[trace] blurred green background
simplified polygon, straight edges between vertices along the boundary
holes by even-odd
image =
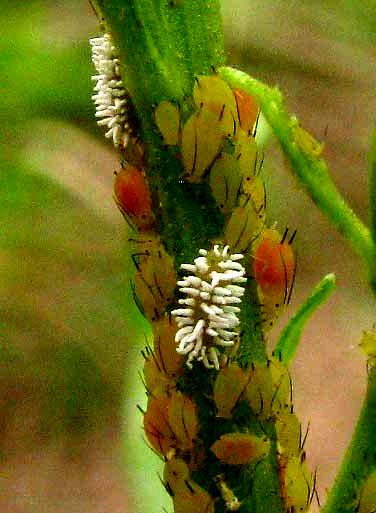
[[[161,512],[163,504],[172,510],[158,480],[158,460],[146,447],[136,406],[146,401],[139,373],[142,365],[140,350],[149,331],[130,298],[127,275],[130,265],[126,247],[127,229],[112,200],[112,173],[118,166],[116,155],[95,123],[91,99],[93,70],[87,38],[97,35],[97,21],[87,2],[59,1],[2,2],[2,35],[0,59],[2,90],[1,112],[0,239],[0,511],[7,513],[79,513]],[[375,82],[376,5],[374,0],[342,0],[278,1],[222,0],[228,62],[272,84],[279,84],[286,96],[290,111],[325,145],[324,155],[342,192],[361,218],[367,221],[367,151],[376,109]],[[305,426],[311,421],[307,447],[312,469],[318,468],[318,488],[322,501],[350,437],[365,388],[365,362],[356,345],[362,330],[370,328],[375,320],[375,303],[365,284],[360,262],[310,202],[290,175],[276,143],[270,139],[265,152],[265,175],[270,222],[277,220],[280,227],[297,228],[298,273],[291,305],[270,339],[271,345],[281,325],[325,272],[337,273],[338,291],[308,326],[292,370],[295,383],[295,407]]]

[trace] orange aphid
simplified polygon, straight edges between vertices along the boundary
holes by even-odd
[[[169,424],[168,417],[168,412],[171,402],[171,398],[163,394],[150,397],[148,404],[147,409],[144,415],[144,429],[146,437],[153,448],[159,453],[169,459],[176,453],[176,445],[177,443],[175,434]]]
[[[141,170],[129,165],[126,165],[119,170],[115,172],[114,193],[114,198],[117,205],[124,217],[136,226],[139,230],[147,230],[153,227],[155,220],[151,207],[151,200],[149,190],[145,179]]]
[[[291,245],[296,233],[295,231],[288,241],[287,236],[287,230],[282,238],[279,233],[275,228],[271,228],[264,231],[254,251],[254,261],[253,266],[254,276],[263,296],[274,301],[279,305],[288,303],[290,297],[295,274],[296,262],[294,254]]]
[[[236,102],[239,121],[241,127],[248,135],[254,134],[257,121],[259,114],[259,108],[253,97],[240,90],[234,89],[233,92]]]
[[[266,438],[261,438],[250,433],[227,433],[223,435],[211,446],[211,450],[221,462],[231,465],[245,465],[250,463],[254,463],[263,458],[268,454],[270,446],[270,441]]]

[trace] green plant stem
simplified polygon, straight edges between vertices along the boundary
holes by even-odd
[[[372,237],[375,245],[376,243],[376,128],[373,132],[371,140],[371,145],[369,157],[370,159],[370,167],[369,190],[369,201],[370,223]],[[371,276],[373,277],[373,287],[376,291],[376,283],[375,276]]]
[[[296,351],[301,338],[302,333],[306,323],[313,314],[327,299],[334,290],[335,286],[335,274],[328,274],[319,282],[310,295],[293,316],[283,330],[279,338],[273,353],[287,366],[291,363]]]
[[[327,501],[323,508],[321,513],[348,513],[357,512],[359,497],[359,493],[366,478],[376,466],[376,454],[374,448],[376,445],[376,367],[372,366],[368,376],[368,383],[367,392],[352,440],[347,450],[339,472],[334,484],[329,493]]]
[[[164,100],[181,102],[182,98],[191,94],[195,75],[210,73],[211,67],[223,64],[225,59],[220,11],[218,0],[210,0],[203,2],[199,0],[182,1],[128,0],[91,0],[98,14],[102,19],[105,30],[111,33],[120,51],[122,64],[124,69],[123,80],[134,104],[139,118],[147,129],[150,124],[150,118],[154,110],[155,105]]]
[[[355,251],[364,261],[368,269],[370,282],[376,295],[376,248],[369,230],[360,220],[346,203],[333,182],[325,162],[319,155],[302,147],[294,136],[292,128],[297,126],[297,119],[289,116],[286,110],[282,96],[278,88],[271,88],[242,72],[228,67],[218,69],[220,76],[228,82],[231,87],[238,87],[256,98],[265,117],[271,127],[283,150],[289,159],[293,172],[313,201],[350,243]]]

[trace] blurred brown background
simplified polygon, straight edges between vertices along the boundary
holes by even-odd
[[[171,509],[157,477],[158,462],[142,441],[141,420],[134,405],[144,402],[144,394],[138,373],[142,364],[139,352],[148,328],[135,332],[142,319],[130,301],[126,275],[129,263],[125,247],[126,228],[111,199],[112,173],[117,166],[116,156],[95,125],[90,97],[92,69],[87,39],[97,33],[97,22],[87,2],[14,2],[2,10],[4,37],[0,63],[5,81],[3,96],[0,207],[0,358],[0,511],[6,513],[80,513],[161,512],[163,504]],[[375,2],[370,0],[294,1],[222,0],[228,62],[273,85],[278,84],[286,96],[290,112],[296,114],[304,126],[325,143],[324,157],[329,161],[336,184],[359,216],[367,222],[367,149],[376,109]],[[297,230],[298,271],[292,303],[270,339],[271,346],[282,324],[325,273],[336,272],[338,285],[336,293],[308,324],[293,369],[296,411],[310,430],[306,446],[312,469],[317,468],[319,494],[323,501],[349,439],[365,391],[366,365],[357,345],[362,330],[370,328],[375,320],[375,301],[366,285],[362,264],[304,194],[290,174],[276,143],[271,138],[266,146],[264,175],[267,186],[270,221]]]

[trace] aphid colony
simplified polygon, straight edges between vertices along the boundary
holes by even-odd
[[[115,177],[114,198],[120,210],[137,234],[133,237],[135,274],[132,286],[136,303],[152,325],[155,346],[144,349],[144,378],[148,400],[143,419],[147,441],[164,462],[163,483],[173,500],[175,513],[214,513],[218,505],[219,511],[237,511],[252,492],[252,482],[261,461],[268,457],[272,443],[277,445],[281,493],[288,512],[306,512],[312,499],[314,486],[305,461],[300,424],[292,409],[291,382],[287,369],[276,358],[270,358],[265,364],[255,363],[243,370],[234,360],[239,331],[239,315],[245,280],[255,278],[265,315],[265,326],[269,327],[290,297],[295,271],[295,261],[291,246],[294,236],[280,235],[275,228],[265,228],[265,189],[259,173],[262,162],[255,140],[258,109],[252,98],[239,91],[233,91],[217,76],[197,78],[193,94],[196,110],[183,124],[178,106],[164,101],[156,109],[155,120],[166,145],[176,146],[185,169],[181,179],[189,183],[208,182],[218,207],[225,219],[224,239],[214,242],[212,248],[199,250],[194,262],[181,265],[183,274],[177,282],[173,258],[166,250],[156,231],[157,224],[145,172],[141,166],[125,164]],[[180,383],[204,367],[209,368],[206,401],[208,411],[203,415],[202,407],[193,394],[189,395]],[[276,428],[273,440],[267,435],[263,425],[273,421]],[[177,283],[182,297],[171,311]],[[244,471],[251,486],[242,487],[240,477]],[[201,468],[211,468],[204,480],[200,472]],[[209,433],[209,439],[201,436],[202,430]],[[211,424],[203,427],[204,419]],[[247,278],[245,267],[250,270]]]
[[[210,187],[219,209],[225,217],[224,235],[220,243],[229,247],[231,252],[238,254],[248,253],[253,262],[253,276],[257,283],[260,303],[262,307],[262,323],[265,330],[269,329],[290,299],[295,273],[295,258],[291,246],[295,233],[289,238],[287,232],[281,236],[276,228],[265,228],[265,211],[266,201],[265,188],[260,175],[262,157],[256,143],[255,136],[259,110],[252,97],[239,90],[233,90],[217,76],[197,76],[193,92],[193,99],[197,110],[183,123],[179,107],[173,103],[165,101],[159,104],[155,112],[155,120],[166,146],[177,146],[184,167],[183,180],[195,184],[206,180]]]
[[[234,361],[221,368],[212,380],[212,400],[207,404],[212,411],[210,415],[210,427],[205,427],[212,435],[210,441],[201,439],[201,412],[194,399],[178,390],[177,382],[183,371],[183,359],[174,349],[174,334],[171,323],[167,320],[159,324],[160,332],[164,331],[164,344],[159,336],[153,352],[149,347],[144,354],[146,360],[144,376],[148,397],[148,405],[144,417],[144,428],[147,441],[164,462],[163,483],[174,502],[174,511],[180,513],[201,513],[214,512],[217,505],[222,510],[236,511],[252,492],[252,479],[258,471],[258,464],[269,455],[271,443],[262,426],[270,421],[275,422],[277,453],[282,497],[288,512],[303,512],[308,509],[315,491],[313,480],[306,463],[301,426],[292,408],[292,392],[290,376],[285,366],[272,356],[265,365],[255,363],[247,369],[243,369]],[[243,471],[247,473],[249,485],[245,490],[237,481]],[[249,429],[251,419],[258,422],[257,433]],[[208,469],[203,483],[200,469],[204,467]],[[168,350],[164,346],[169,339]],[[225,480],[224,475],[234,477]],[[242,415],[236,416],[240,410]]]

